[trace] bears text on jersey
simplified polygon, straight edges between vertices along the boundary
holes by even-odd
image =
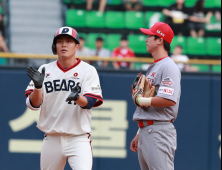
[[[46,91],[46,93],[52,93],[54,91],[71,91],[76,85],[80,87],[81,90],[80,83],[75,84],[77,83],[76,82],[72,80],[68,80],[68,81],[64,79],[62,81],[58,79],[59,80],[53,80],[52,82],[50,81],[44,82],[45,87]]]

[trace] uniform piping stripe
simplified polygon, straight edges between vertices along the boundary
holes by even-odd
[[[87,93],[89,94],[85,94],[82,96],[86,96],[91,97],[98,100],[100,101],[97,101],[93,107],[98,107],[103,104],[103,98],[102,97],[97,95],[91,94]]]
[[[164,57],[158,60],[155,60],[154,63],[157,63],[162,60],[166,58],[168,58],[168,56],[166,57]]]
[[[103,101],[99,101],[92,107],[98,107],[103,104]]]
[[[27,90],[25,93],[26,98],[27,97],[35,90]]]
[[[57,61],[57,65],[59,69],[65,73],[66,72],[67,72],[76,67],[81,63],[81,60],[77,58],[77,62],[72,66],[71,67],[66,69],[61,66],[59,62],[60,61]]]
[[[86,96],[91,97],[97,99],[102,100],[104,99],[100,96],[95,95],[91,94],[86,94],[83,96]]]
[[[60,30],[61,29],[57,30],[55,37],[59,35]]]
[[[72,30],[72,35],[74,38],[78,38],[76,36],[77,34],[75,30],[73,28]]]

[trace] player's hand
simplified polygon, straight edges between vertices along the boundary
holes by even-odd
[[[72,90],[72,92],[66,100],[66,102],[75,101],[77,101],[79,98],[79,94],[81,90],[79,86],[75,86]]]
[[[139,136],[138,133],[131,143],[131,147],[130,148],[133,152],[137,152],[138,150],[138,146]]]
[[[32,67],[28,67],[30,68],[27,68],[27,75],[30,77],[33,82],[35,86],[35,88],[40,89],[42,88],[42,86],[45,76],[45,68],[46,67],[42,68],[42,72],[41,73],[37,70]]]

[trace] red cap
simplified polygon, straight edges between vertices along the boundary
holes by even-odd
[[[154,26],[149,29],[140,28],[140,29],[142,32],[143,33],[147,35],[156,35],[162,38],[170,44],[171,44],[174,37],[174,33],[172,29],[168,24],[161,22],[157,22]]]

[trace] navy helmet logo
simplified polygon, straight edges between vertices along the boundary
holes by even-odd
[[[68,33],[69,32],[69,28],[65,28],[62,30],[62,34]]]

